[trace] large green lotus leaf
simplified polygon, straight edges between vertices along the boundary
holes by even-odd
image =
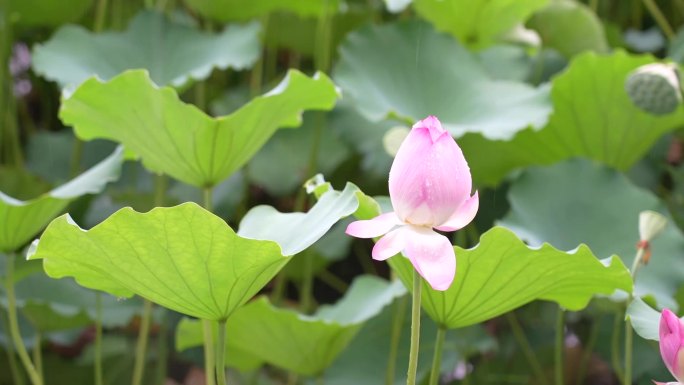
[[[24,201],[16,199],[0,191],[0,248],[0,252],[10,252],[14,251],[29,241],[73,200],[85,194],[94,194],[100,192],[106,184],[118,178],[123,160],[123,150],[120,146],[115,152],[93,167],[67,183],[52,190],[32,200]]]
[[[318,17],[326,8],[332,10],[337,9],[338,5],[338,0],[263,0],[256,1],[250,0],[185,0],[185,2],[190,8],[204,17],[212,20],[226,22],[224,21],[248,20],[269,14],[275,11],[283,11],[295,14],[304,17]]]
[[[586,5],[572,0],[554,0],[544,8],[536,12],[527,25],[538,32],[545,47],[553,48],[568,58],[572,57],[584,51],[608,52],[609,46],[603,26],[597,15]]]
[[[344,190],[340,192],[331,189],[323,194],[315,205],[306,213],[280,213],[273,207],[264,205],[255,207],[248,212],[240,223],[238,234],[242,237],[253,239],[274,241],[280,245],[283,255],[289,256],[301,252],[319,239],[340,219],[356,212],[359,207],[357,195],[361,191],[354,185],[348,182]]]
[[[60,110],[60,117],[65,124],[74,126],[77,136],[84,140],[102,138],[116,140],[141,157],[145,167],[154,172],[164,173],[182,181],[200,187],[215,185],[229,176],[247,162],[279,127],[295,127],[300,124],[302,111],[308,109],[327,110],[332,108],[338,96],[335,86],[328,77],[318,72],[312,79],[294,69],[290,71],[277,87],[269,92],[254,99],[238,110],[229,115],[216,118],[210,117],[192,105],[183,103],[173,89],[168,87],[158,88],[150,79],[145,70],[126,71],[105,83],[93,78],[82,83],[70,97],[64,100]]]
[[[258,292],[290,260],[282,255],[276,243],[239,237],[223,220],[193,203],[186,203],[175,207],[154,209],[146,213],[139,213],[129,208],[119,210],[102,223],[87,231],[80,228],[67,216],[59,217],[47,227],[30,259],[43,259],[45,272],[53,278],[72,276],[82,286],[108,292],[116,296],[127,297],[135,294],[173,310],[192,316],[209,320],[224,319]]]
[[[552,86],[553,112],[546,127],[540,130],[528,129],[520,132],[510,141],[495,140],[475,134],[466,135],[458,140],[474,176],[479,183],[492,185],[496,184],[512,170],[526,166],[551,164],[574,157],[586,157],[622,170],[628,169],[643,156],[659,137],[679,127],[684,119],[684,108],[679,108],[676,113],[660,117],[653,116],[638,109],[629,99],[624,89],[624,83],[628,74],[639,66],[653,62],[653,57],[645,55],[630,55],[620,50],[608,55],[600,55],[590,52],[575,57],[565,72],[555,78]]]
[[[323,306],[312,316],[303,315],[291,310],[277,308],[270,304],[267,298],[263,297],[248,304],[235,312],[227,322],[228,347],[226,355],[229,365],[233,354],[243,351],[266,362],[289,370],[299,374],[312,376],[321,374],[334,360],[356,335],[363,323],[377,315],[397,297],[403,295],[406,291],[400,282],[391,283],[372,276],[362,276],[355,280],[343,298],[337,304]],[[202,328],[200,322],[186,321],[179,326],[177,333],[177,345],[185,348],[202,344]],[[231,346],[235,347],[237,351],[232,351]]]
[[[626,312],[626,318],[630,319],[634,331],[640,336],[645,339],[659,341],[659,325],[661,313],[651,307],[638,297],[637,296],[629,305]]]
[[[639,213],[644,210],[667,212],[663,204],[650,192],[635,186],[621,173],[591,162],[577,159],[552,166],[531,168],[523,173],[512,185],[508,194],[511,211],[502,219],[501,224],[511,229],[532,246],[547,242],[561,249],[573,248],[580,243],[586,243],[600,259],[616,254],[620,256],[625,264],[631,265],[636,251],[635,245],[639,241],[638,228]],[[684,237],[674,224],[669,224],[661,236],[651,242],[653,254],[648,265],[640,267],[634,291],[635,296],[654,296],[659,307],[667,306],[676,310],[677,304],[673,297],[681,285],[684,274],[684,259],[680,258],[684,250]]]
[[[410,121],[422,119],[429,115],[437,115],[444,126],[456,137],[468,132],[477,132],[491,139],[508,139],[520,130],[530,126],[540,127],[544,125],[551,110],[548,87],[535,88],[521,82],[494,79],[476,56],[449,36],[435,32],[430,26],[422,22],[413,21],[380,26],[368,26],[349,35],[340,50],[341,58],[335,70],[335,79],[360,112],[373,121],[380,121],[389,116],[395,116]]]
[[[44,26],[51,27],[58,26],[65,23],[78,21],[88,10],[91,6],[94,0],[70,0],[67,7],[61,2],[50,0],[20,0],[7,2],[10,15],[10,20],[21,26],[29,27]]]
[[[560,251],[546,243],[537,248],[528,247],[511,231],[502,227],[495,227],[483,234],[477,247],[467,250],[456,247],[457,269],[455,280],[447,291],[434,291],[423,279],[422,286],[422,306],[434,321],[449,328],[458,328],[482,322],[515,309],[535,300],[555,301],[564,308],[575,311],[584,308],[595,294],[610,294],[619,289],[630,292],[632,288],[632,281],[628,270],[619,258],[615,257],[600,262],[588,247],[582,244],[569,252]],[[413,277],[413,267],[408,259],[401,256],[395,256],[388,261],[407,287],[412,287]]]
[[[200,80],[208,77],[213,68],[227,68],[244,69],[253,65],[260,54],[259,32],[260,28],[256,22],[242,26],[230,26],[221,33],[215,34],[204,33],[192,27],[170,21],[164,15],[145,10],[135,17],[125,32],[113,32],[94,34],[80,26],[71,25],[63,26],[49,41],[34,47],[32,64],[34,71],[48,79],[58,82],[62,86],[77,85],[94,75],[106,81],[128,69],[147,69],[152,80],[159,86],[170,85],[180,88],[191,80]]]
[[[475,47],[482,47],[495,42],[497,38],[506,33],[516,25],[522,23],[535,11],[545,6],[549,0],[448,0],[439,1],[431,0],[414,0],[413,4],[417,13],[435,25],[438,30],[448,32],[466,44]]]

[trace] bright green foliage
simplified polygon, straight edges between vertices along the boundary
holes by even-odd
[[[31,259],[43,259],[45,272],[54,279],[72,275],[81,286],[108,292],[117,296],[128,297],[135,294],[171,309],[188,315],[209,320],[224,319],[258,292],[289,260],[281,255],[278,245],[274,242],[252,240],[239,237],[224,221],[193,203],[187,203],[170,208],[156,208],[147,213],[138,213],[129,208],[121,209],[102,223],[86,231],[73,224],[68,216],[62,216],[51,223],[45,231]]]
[[[290,256],[301,252],[323,236],[339,219],[353,214],[360,207],[356,195],[362,192],[354,185],[349,182],[342,192],[331,190],[323,194],[315,205],[306,213],[280,213],[273,207],[264,205],[255,207],[248,212],[240,223],[238,234],[243,237],[252,239],[269,240],[276,242],[280,245],[283,255]]]
[[[447,0],[440,1],[430,0],[414,0],[414,8],[419,15],[433,23],[438,30],[448,32],[468,46],[481,47],[495,43],[496,39],[511,29],[516,25],[523,22],[535,11],[545,6],[549,0]]]
[[[63,2],[51,0],[19,0],[6,2],[11,20],[15,21],[18,25],[26,27],[47,26],[57,26],[62,24],[79,20],[91,7],[93,0],[70,0],[67,7]]]
[[[141,157],[145,167],[154,172],[163,173],[190,184],[201,187],[215,186],[245,164],[279,127],[297,127],[301,122],[301,112],[306,109],[328,110],[332,108],[338,96],[335,86],[329,78],[320,72],[310,78],[295,70],[291,70],[279,85],[269,92],[256,98],[230,115],[214,118],[207,115],[194,106],[182,102],[174,90],[168,87],[159,88],[150,80],[146,71],[126,71],[105,83],[93,78],[86,81],[61,105],[60,116],[64,123],[74,126],[77,136],[84,140],[104,138],[119,142]]]
[[[684,119],[684,109],[680,108],[676,113],[662,117],[655,117],[638,109],[629,99],[624,89],[627,75],[638,66],[653,62],[653,58],[645,55],[636,56],[619,51],[607,56],[589,52],[575,57],[566,71],[554,79],[551,94],[553,101],[553,112],[546,127],[540,130],[530,129],[519,132],[511,141],[493,141],[476,134],[467,135],[459,140],[474,177],[480,183],[494,185],[513,169],[530,165],[549,164],[573,157],[586,157],[622,170],[628,169],[664,134],[679,127]]]
[[[270,304],[267,298],[263,297],[248,304],[235,312],[227,321],[228,345],[226,355],[229,365],[232,365],[231,358],[243,351],[266,362],[289,370],[299,374],[312,376],[321,374],[357,334],[363,323],[377,315],[397,297],[404,294],[405,290],[399,282],[390,283],[372,276],[363,276],[356,279],[343,299],[334,305],[322,306],[313,316],[305,316],[291,310],[277,308]],[[177,345],[179,349],[200,345],[202,341],[202,330],[200,322],[185,320],[180,324],[177,333]]]
[[[660,312],[655,310],[639,298],[635,298],[628,306],[626,314],[626,318],[630,319],[634,331],[640,336],[645,339],[659,341],[659,325],[661,314]]]
[[[650,192],[634,186],[624,175],[588,161],[574,160],[544,168],[532,168],[523,173],[513,184],[508,196],[512,211],[499,223],[516,232],[524,240],[534,246],[546,242],[562,249],[574,248],[579,243],[586,243],[599,259],[618,254],[626,264],[631,265],[636,250],[635,245],[639,241],[638,226],[638,214],[644,210],[665,211],[663,204]],[[681,257],[681,251],[684,247],[684,237],[674,224],[669,224],[661,235],[651,243],[652,256],[648,264],[639,269],[634,292],[635,296],[653,296],[659,306],[668,306],[674,310],[678,306],[673,297],[681,285],[684,261]]]
[[[73,200],[83,195],[98,193],[104,188],[106,184],[118,178],[123,158],[123,151],[120,147],[111,155],[95,166],[69,182],[44,194],[37,198],[26,201],[16,199],[0,191],[0,248],[0,252],[10,252],[14,251],[29,241]]]
[[[570,58],[585,51],[592,51],[603,53],[608,51],[609,47],[603,26],[599,18],[585,5],[579,2],[571,0],[554,0],[544,8],[536,12],[528,23],[529,27],[537,31],[541,37],[544,46],[555,49],[566,57]]]
[[[259,35],[260,27],[257,23],[229,27],[219,34],[203,33],[196,28],[170,21],[164,15],[146,10],[134,17],[125,33],[114,32],[94,34],[80,26],[68,25],[63,27],[47,42],[34,48],[32,65],[35,71],[48,79],[58,82],[61,86],[76,85],[95,75],[106,81],[128,69],[147,69],[152,80],[158,85],[183,86],[192,80],[206,79],[214,68],[244,69],[252,66],[257,59],[260,51]]]
[[[218,21],[248,20],[269,14],[275,11],[284,11],[296,14],[303,17],[315,17],[325,10],[326,5],[332,9],[336,9],[338,0],[261,0],[257,1],[249,0],[187,0],[186,2],[190,8],[204,17]]]
[[[335,69],[335,79],[358,110],[372,121],[382,120],[389,116],[395,116],[411,122],[433,115],[438,116],[443,125],[456,137],[468,132],[477,132],[490,139],[509,139],[517,132],[529,126],[541,127],[545,124],[551,109],[547,87],[535,88],[521,82],[494,80],[476,56],[449,36],[437,33],[429,26],[421,22],[404,22],[383,26],[367,26],[351,34],[340,49],[341,58]]]
[[[534,300],[552,300],[568,310],[579,310],[585,307],[593,296],[599,294],[611,294],[617,289],[631,291],[632,283],[629,271],[617,257],[600,262],[586,245],[580,245],[575,251],[567,252],[558,250],[547,244],[537,248],[529,248],[509,230],[501,227],[495,227],[482,235],[479,246],[467,250],[456,247],[457,268],[455,280],[447,291],[435,291],[423,280],[422,287],[422,306],[434,321],[449,328],[458,328],[482,322],[515,309]],[[401,256],[395,256],[388,261],[407,287],[412,287],[413,268],[409,260]]]

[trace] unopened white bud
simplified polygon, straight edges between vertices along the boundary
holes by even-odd
[[[657,212],[649,210],[640,212],[639,217],[639,235],[641,241],[651,242],[654,239],[665,229],[668,220],[665,216]]]

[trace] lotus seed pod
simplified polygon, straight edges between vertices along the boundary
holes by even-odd
[[[671,64],[655,63],[639,67],[628,76],[625,86],[627,93],[634,104],[639,108],[654,115],[664,115],[674,112],[682,102],[682,97],[678,73],[675,65]]]

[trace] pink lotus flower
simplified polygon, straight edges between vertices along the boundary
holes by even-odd
[[[461,229],[473,220],[479,207],[478,192],[471,196],[472,181],[468,165],[459,147],[435,116],[430,116],[415,124],[399,148],[389,174],[389,189],[392,205],[395,211],[382,214],[373,219],[353,222],[347,227],[346,234],[361,238],[371,238],[384,235],[375,245],[372,252],[373,260],[384,260],[402,251],[422,277],[436,290],[447,290],[454,279],[456,268],[455,253],[449,239],[432,229],[449,232]]]
[[[684,324],[673,312],[668,309],[664,309],[661,314],[659,330],[660,340],[660,349],[661,355],[666,366],[672,374],[677,380],[677,382],[662,383],[653,381],[657,385],[677,385],[684,384]]]

